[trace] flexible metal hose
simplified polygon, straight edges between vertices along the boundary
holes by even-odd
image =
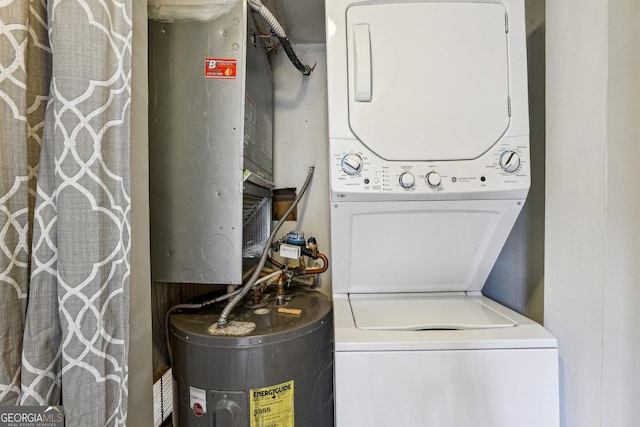
[[[228,303],[223,310],[218,320],[218,328],[223,330],[227,325],[227,318],[233,309],[247,294],[254,285],[258,278],[265,264],[274,239],[286,219],[295,208],[308,188],[314,172],[314,168],[312,165],[309,169],[307,177],[299,193],[289,208],[278,222],[271,233],[263,251],[262,255],[252,276],[239,293],[234,296]]]
[[[172,306],[165,314],[165,336],[169,358],[170,367],[172,364],[172,351],[170,339],[170,316],[176,311],[180,309],[186,309],[190,310],[199,309],[212,304],[223,301],[232,297],[241,292],[241,289],[237,289],[236,291],[222,295],[200,303],[183,303]],[[253,284],[255,286],[283,273],[281,270],[276,270],[262,277]]]
[[[286,34],[283,28],[272,13],[262,4],[260,0],[248,0],[249,6],[263,18],[279,38],[280,37],[287,38]]]

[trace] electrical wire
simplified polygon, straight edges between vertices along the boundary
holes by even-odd
[[[170,316],[176,311],[180,309],[197,309],[202,307],[202,304],[195,304],[183,303],[175,305],[168,309],[165,315],[165,337],[168,353],[170,366],[173,366],[172,359],[172,351],[170,339]]]
[[[175,305],[168,309],[165,315],[165,337],[169,358],[170,366],[172,366],[172,352],[170,340],[170,316],[176,311],[181,309],[196,310],[215,303],[220,302],[232,297],[240,292],[243,288],[239,288],[233,292],[224,294],[215,298],[199,303],[183,303]],[[264,282],[275,275],[275,273],[280,274],[280,269],[260,279],[256,284]]]
[[[289,59],[294,66],[304,75],[310,75],[314,68],[302,63],[294,51],[283,28],[272,13],[262,4],[260,0],[247,0],[250,7],[261,16],[270,27],[279,40]]]
[[[248,0],[248,3],[251,8],[260,15],[271,28],[275,34],[279,37],[287,38],[287,36],[283,28],[272,13],[262,4],[260,0]]]

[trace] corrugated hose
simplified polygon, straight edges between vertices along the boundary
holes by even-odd
[[[223,330],[227,325],[227,318],[233,309],[247,294],[254,285],[258,278],[265,264],[274,239],[286,219],[295,208],[308,188],[314,172],[314,166],[309,168],[308,175],[299,193],[291,205],[278,222],[271,233],[267,242],[264,247],[262,255],[253,274],[247,283],[243,286],[242,290],[233,297],[227,304],[223,310],[218,320],[218,328]]]

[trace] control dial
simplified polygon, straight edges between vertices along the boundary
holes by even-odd
[[[400,175],[399,180],[400,186],[406,189],[408,189],[412,188],[415,184],[415,178],[413,174],[409,172],[404,172]]]
[[[429,186],[434,187],[438,187],[441,183],[441,175],[437,172],[429,172],[426,176],[426,181]]]
[[[345,173],[352,176],[358,175],[361,171],[363,166],[363,160],[361,156],[355,153],[348,153],[342,158],[341,165],[342,168]]]
[[[520,168],[521,162],[519,154],[513,151],[509,150],[501,153],[499,160],[500,167],[507,173],[515,173]]]

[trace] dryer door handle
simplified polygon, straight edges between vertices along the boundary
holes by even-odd
[[[369,24],[354,24],[353,29],[354,71],[355,101],[362,102],[370,102],[372,98],[372,81],[371,46],[370,39]]]

